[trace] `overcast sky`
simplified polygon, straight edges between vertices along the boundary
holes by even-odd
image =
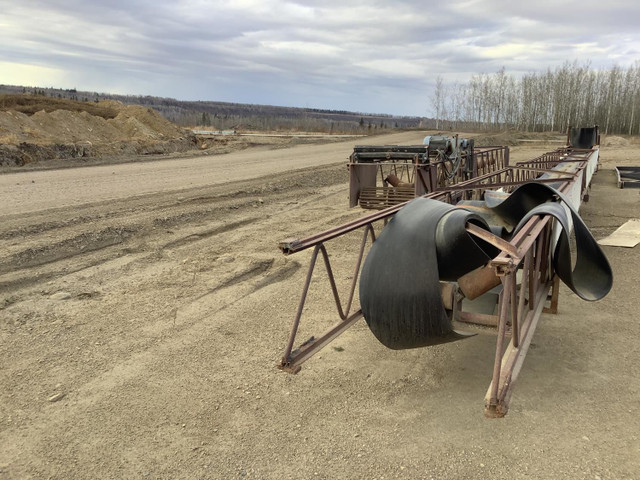
[[[0,84],[69,88],[101,92],[165,96],[186,100],[212,100],[425,116],[431,114],[429,100],[436,77],[440,75],[447,81],[467,81],[474,73],[493,73],[503,66],[514,75],[557,67],[565,61],[591,62],[592,68],[609,68],[615,64],[627,66],[640,58],[640,0],[527,1],[521,0],[419,1],[315,1],[255,0],[217,1],[191,0],[0,0]]]

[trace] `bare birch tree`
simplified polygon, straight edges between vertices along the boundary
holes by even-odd
[[[449,121],[452,126],[482,130],[516,129],[526,131],[565,131],[568,126],[600,124],[603,128],[603,133],[622,133],[631,135],[640,133],[640,60],[626,68],[615,65],[607,70],[592,69],[590,62],[580,65],[575,61],[565,63],[554,70],[527,73],[518,78],[510,75],[502,68],[493,74],[475,74],[467,83],[447,85],[439,75],[437,79],[431,101],[436,117],[436,128],[441,128],[443,120]]]

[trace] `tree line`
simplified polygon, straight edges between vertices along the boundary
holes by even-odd
[[[504,67],[493,74],[476,74],[467,83],[445,83],[441,77],[437,78],[434,91],[429,100],[436,117],[436,129],[450,129],[497,130],[512,129],[522,131],[566,131],[567,126],[584,126],[599,125],[603,134],[613,133],[634,135],[640,133],[640,61],[636,61],[634,65],[624,68],[617,65],[605,70],[592,69],[589,63],[580,65],[576,62],[567,62],[553,70],[529,73],[519,77],[506,73]]]
[[[401,116],[311,108],[303,108],[211,101],[184,101],[163,97],[113,94],[65,89],[0,85],[0,94],[29,94],[88,102],[98,102],[102,100],[117,100],[126,105],[140,105],[153,108],[169,120],[181,126],[190,127],[196,126],[224,130],[294,130],[332,133],[367,134],[398,128],[427,128],[433,125],[432,120],[421,117]]]
[[[289,107],[209,101],[183,101],[154,97],[138,97],[134,99],[124,97],[112,96],[110,97],[127,103],[133,102],[154,108],[171,121],[183,126],[191,126],[212,127],[218,129],[257,130],[295,130],[334,133],[370,133],[375,130],[397,128],[413,128],[424,126],[428,119],[421,117],[397,116],[382,114],[370,114],[340,110],[333,110]]]

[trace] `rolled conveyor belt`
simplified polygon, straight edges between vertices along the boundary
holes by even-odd
[[[463,275],[485,264],[500,252],[495,247],[469,234],[465,227],[468,221],[487,230],[492,229],[481,216],[461,208],[431,199],[417,198],[401,209],[383,230],[372,246],[362,269],[359,290],[361,307],[367,324],[381,343],[392,349],[407,349],[450,342],[469,336],[453,329],[441,299],[440,280],[455,281]],[[561,231],[552,256],[552,264],[558,276],[572,291],[585,300],[598,300],[608,293],[612,285],[612,272],[607,259],[579,215],[554,188],[539,183],[529,183],[521,186],[505,199],[487,199],[488,206],[501,217],[516,226],[512,236],[534,215],[552,215],[559,221]],[[571,269],[570,230],[567,209],[572,217],[576,241],[576,266]]]

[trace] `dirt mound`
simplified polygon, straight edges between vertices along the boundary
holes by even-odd
[[[0,165],[18,165],[51,159],[105,156],[103,155],[169,153],[196,148],[195,136],[189,131],[181,128],[168,121],[153,109],[140,106],[126,106],[116,101],[86,102],[73,102],[68,100],[59,105],[65,108],[50,111],[44,108],[30,115],[22,112],[10,109],[5,104],[16,105],[5,101],[4,111],[0,112]],[[0,100],[0,110],[4,104]],[[81,111],[81,107],[91,107]]]
[[[159,139],[164,137],[169,138],[176,138],[185,135],[185,130],[168,121],[153,109],[140,106],[128,106],[121,110],[115,119],[108,121],[115,127],[124,133],[134,137]]]
[[[607,147],[625,147],[631,145],[629,140],[619,136],[606,136],[602,142],[602,146]]]
[[[85,111],[95,116],[99,116],[106,119],[113,118],[117,115],[119,109],[118,102],[83,102],[62,98],[49,97],[42,95],[34,95],[28,94],[16,95],[4,94],[0,96],[0,111],[13,111],[31,115],[43,110],[49,113],[59,110],[65,110],[77,112],[81,112]]]
[[[503,146],[501,145],[513,146],[520,145],[520,139],[516,135],[504,133],[503,134],[487,135],[479,135],[474,138],[475,146]]]
[[[558,143],[564,143],[566,139],[565,135],[552,132],[502,132],[494,134],[481,134],[476,136],[470,135],[474,138],[476,146],[494,146],[499,145],[516,146],[531,143],[549,144]]]

